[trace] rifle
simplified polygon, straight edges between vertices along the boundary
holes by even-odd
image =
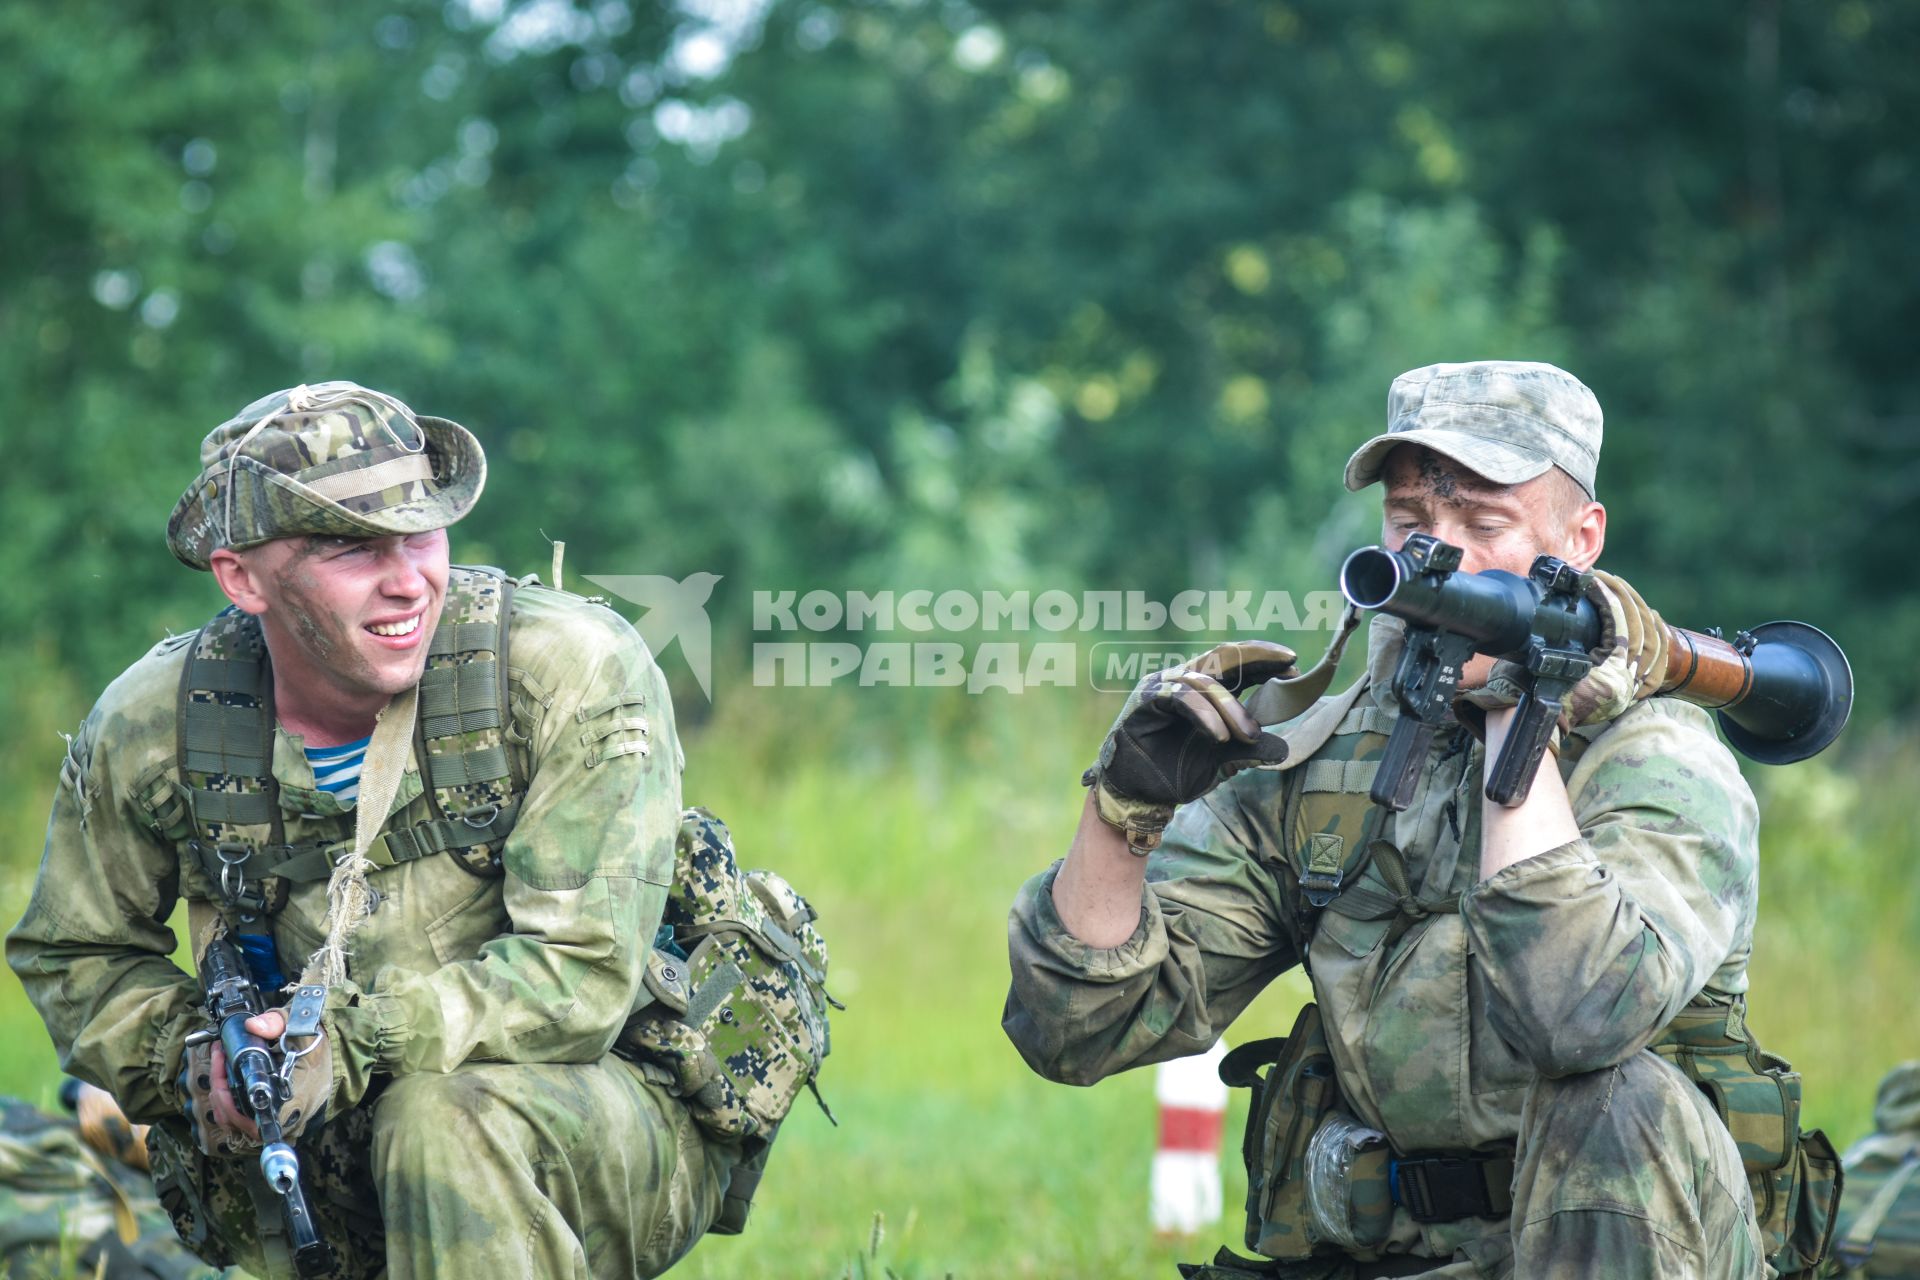
[[[285,1138],[278,1118],[281,1105],[291,1097],[291,1073],[295,1060],[319,1042],[312,1038],[306,1050],[287,1049],[288,1039],[318,1037],[325,987],[301,986],[286,1009],[287,1026],[277,1046],[270,1048],[265,1040],[245,1029],[245,1021],[267,1010],[266,1002],[232,944],[222,937],[209,944],[200,966],[207,1012],[214,1029],[194,1032],[187,1037],[188,1046],[219,1040],[226,1055],[228,1083],[236,1100],[257,1125],[262,1145],[259,1164],[267,1183],[282,1200],[282,1213],[296,1270],[301,1277],[321,1276],[334,1269],[333,1249],[319,1237],[301,1186],[298,1156]]]
[[[1395,812],[1408,807],[1436,728],[1450,718],[1463,664],[1476,652],[1521,664],[1533,678],[1487,782],[1486,797],[1509,808],[1525,799],[1568,693],[1588,674],[1605,629],[1597,607],[1587,597],[1593,576],[1553,556],[1538,556],[1526,577],[1499,570],[1461,573],[1462,550],[1427,534],[1412,534],[1398,552],[1370,546],[1351,553],[1341,569],[1341,591],[1355,607],[1384,611],[1407,622],[1407,643],[1392,682],[1401,709],[1369,797]],[[1722,730],[1735,749],[1761,763],[1786,764],[1809,758],[1830,744],[1849,720],[1854,686],[1847,658],[1830,636],[1804,622],[1776,621],[1738,632],[1730,643],[1716,629],[1705,634],[1667,625],[1671,656],[1660,692],[1717,711]]]

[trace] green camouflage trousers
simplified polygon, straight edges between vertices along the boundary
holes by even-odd
[[[1374,1264],[1335,1258],[1292,1264],[1238,1264],[1224,1255],[1211,1264],[1181,1268],[1191,1280],[1357,1280],[1386,1276],[1416,1276],[1431,1280],[1762,1280],[1767,1274],[1746,1177],[1734,1141],[1700,1092],[1678,1071],[1651,1052],[1641,1052],[1613,1069],[1534,1082],[1523,1110],[1508,1231],[1476,1232],[1477,1219],[1441,1227],[1436,1237],[1464,1227],[1464,1238],[1449,1261],[1421,1260],[1399,1253]],[[1419,1228],[1398,1208],[1390,1249],[1406,1249],[1420,1240]]]
[[[658,1275],[693,1247],[720,1210],[738,1150],[703,1137],[682,1104],[622,1059],[610,1056],[594,1064],[470,1064],[448,1072],[394,1078],[374,1099],[332,1120],[299,1142],[304,1181],[318,1230],[341,1257],[337,1275],[354,1280],[384,1275],[394,1280],[442,1276],[638,1277]],[[255,1159],[207,1159],[189,1143],[184,1122],[166,1122],[150,1134],[156,1187],[183,1240],[211,1264],[242,1266],[261,1276],[287,1275],[284,1240],[262,1240]],[[278,1234],[278,1202],[264,1192],[269,1227]]]

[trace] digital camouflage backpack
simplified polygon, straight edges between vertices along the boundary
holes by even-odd
[[[1875,1109],[1876,1132],[1850,1147],[1843,1160],[1847,1179],[1840,1209],[1835,1250],[1840,1276],[1920,1279],[1920,1059],[1896,1066],[1881,1083]]]
[[[825,990],[828,956],[810,905],[776,872],[740,869],[727,826],[706,809],[686,809],[677,838],[674,881],[644,981],[652,1000],[633,1014],[614,1049],[662,1074],[666,1084],[687,1103],[697,1123],[715,1136],[744,1143],[748,1158],[734,1176],[726,1210],[714,1231],[738,1232],[772,1140],[802,1088],[812,1088],[830,1048],[827,1007],[842,1008]]]

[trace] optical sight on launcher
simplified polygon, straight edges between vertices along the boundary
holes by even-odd
[[[1525,799],[1567,694],[1590,672],[1605,630],[1599,611],[1587,597],[1593,576],[1553,556],[1539,556],[1526,577],[1499,570],[1461,573],[1462,551],[1429,534],[1413,534],[1397,552],[1373,546],[1352,552],[1340,570],[1341,591],[1353,605],[1394,615],[1407,623],[1406,647],[1392,681],[1402,715],[1398,716],[1370,795],[1375,802],[1397,811],[1408,807],[1434,732],[1451,717],[1462,668],[1475,653],[1516,662],[1533,677],[1487,782],[1486,797],[1509,808]],[[1660,693],[1717,711],[1722,730],[1732,746],[1762,764],[1786,764],[1809,758],[1828,746],[1847,723],[1854,693],[1850,666],[1838,645],[1821,630],[1802,622],[1777,620],[1737,633],[1733,640],[1667,625],[1671,657]]]

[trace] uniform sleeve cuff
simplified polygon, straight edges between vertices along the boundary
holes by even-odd
[[[375,1073],[392,1074],[398,1070],[406,1040],[404,1014],[397,1001],[388,995],[363,992],[352,983],[344,983],[329,991],[323,1021],[333,1046],[333,1097],[337,1105],[351,1108],[364,1095]]]
[[[1143,886],[1139,923],[1130,937],[1113,947],[1093,947],[1074,936],[1059,918],[1053,897],[1053,886],[1061,865],[1060,861],[1023,885],[1016,912],[1027,919],[1030,935],[1039,946],[1071,970],[1094,982],[1121,982],[1162,963],[1168,950],[1165,927],[1150,885]]]
[[[1581,837],[1503,868],[1468,891],[1464,897],[1463,910],[1470,911],[1479,903],[1494,897],[1521,898],[1536,902],[1574,896],[1583,891],[1601,865],[1589,842]]]

